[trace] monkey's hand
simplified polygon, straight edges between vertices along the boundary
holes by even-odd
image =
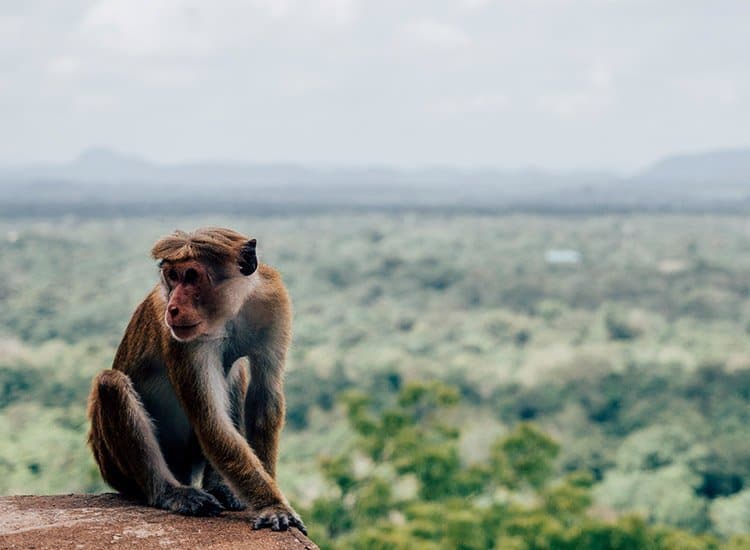
[[[274,531],[286,531],[290,526],[298,528],[302,533],[307,534],[307,529],[298,514],[288,505],[279,503],[267,506],[259,510],[253,521],[253,529],[259,529],[265,527],[269,527]]]
[[[193,516],[218,516],[224,508],[216,498],[207,492],[192,487],[180,486],[168,486],[165,490],[158,504],[159,507],[168,510],[184,515]]]
[[[237,498],[230,488],[226,486],[223,482],[220,482],[206,488],[206,491],[215,497],[227,510],[236,511],[241,511],[247,508],[245,504]]]

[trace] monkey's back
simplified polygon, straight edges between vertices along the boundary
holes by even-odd
[[[170,337],[162,320],[165,304],[161,291],[157,285],[134,311],[114,358],[112,368],[130,375],[138,371],[142,364],[159,359],[150,350],[158,349],[162,350],[165,343],[165,339]]]

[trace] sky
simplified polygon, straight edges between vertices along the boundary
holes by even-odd
[[[606,169],[628,173],[668,154],[750,146],[750,2],[741,0],[212,0],[0,0],[0,164],[71,160],[88,147],[106,147],[161,162],[220,160],[320,164],[420,166],[430,165],[514,169],[533,167],[550,170]]]

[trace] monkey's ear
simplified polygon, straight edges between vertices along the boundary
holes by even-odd
[[[250,239],[241,247],[239,261],[240,272],[244,275],[248,276],[255,272],[258,266],[258,262],[256,252],[256,239]]]

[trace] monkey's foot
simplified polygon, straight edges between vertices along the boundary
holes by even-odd
[[[307,529],[298,514],[287,505],[277,504],[265,507],[259,510],[253,522],[253,529],[259,529],[265,527],[269,527],[275,531],[286,531],[290,526],[298,528],[302,533],[307,534]]]
[[[212,495],[204,491],[190,487],[179,486],[177,487],[168,487],[165,491],[157,506],[183,515],[194,516],[218,516],[224,508],[220,502]]]
[[[223,484],[218,484],[206,488],[205,490],[216,498],[226,510],[237,511],[241,511],[247,507],[242,501],[237,498],[230,488]]]

